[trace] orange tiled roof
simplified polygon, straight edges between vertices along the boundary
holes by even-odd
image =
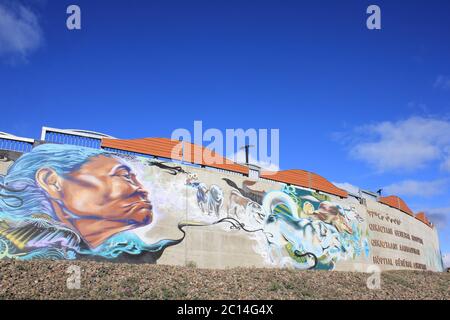
[[[339,196],[344,198],[348,197],[348,193],[344,190],[337,187],[333,184],[323,177],[317,174],[310,172],[302,170],[283,170],[285,171],[269,172],[262,172],[260,176],[263,178],[294,185],[308,188]]]
[[[396,196],[389,196],[385,197],[381,197],[379,198],[379,202],[400,210],[408,214],[409,215],[414,217],[414,215],[412,211],[402,199]]]
[[[186,142],[182,142],[165,138],[148,138],[124,140],[122,139],[110,139],[104,138],[103,137],[101,147],[111,148],[133,152],[160,157],[189,162],[240,173],[248,175],[249,171],[248,167],[236,163],[202,146]]]
[[[426,224],[427,225],[431,227],[432,225],[431,223],[426,216],[424,212],[420,212],[418,213],[417,213],[415,217],[419,220]]]

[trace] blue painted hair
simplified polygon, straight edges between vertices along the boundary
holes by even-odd
[[[9,169],[5,176],[0,176],[0,218],[17,219],[22,219],[30,216],[34,214],[48,214],[52,219],[58,220],[49,201],[47,193],[38,185],[35,179],[37,171],[42,168],[51,168],[60,175],[64,176],[78,169],[88,160],[93,157],[100,155],[111,155],[102,150],[86,148],[72,145],[44,144],[35,148],[29,153],[22,155]]]

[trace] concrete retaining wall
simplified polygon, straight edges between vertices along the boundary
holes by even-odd
[[[397,269],[413,269],[439,271],[443,269],[436,230],[415,218],[371,199],[365,205],[351,197],[345,199],[264,179],[255,180],[241,175],[143,158],[105,154],[101,150],[87,149],[73,146],[48,144],[37,147],[17,160],[7,173],[5,164],[0,169],[0,173],[4,175],[0,183],[8,188],[3,190],[0,208],[0,257],[22,259],[47,258],[72,259],[88,259],[185,265],[193,263],[199,267],[220,268],[243,266],[362,271],[372,271],[373,264],[382,270]]]

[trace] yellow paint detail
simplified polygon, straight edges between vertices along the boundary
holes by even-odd
[[[313,205],[308,201],[306,201],[303,205],[303,211],[304,213],[309,215],[313,214],[315,210]]]

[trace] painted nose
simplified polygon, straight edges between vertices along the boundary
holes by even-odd
[[[139,186],[136,191],[136,193],[140,194],[143,198],[147,198],[149,193],[147,192],[149,191],[145,190],[142,186]]]

